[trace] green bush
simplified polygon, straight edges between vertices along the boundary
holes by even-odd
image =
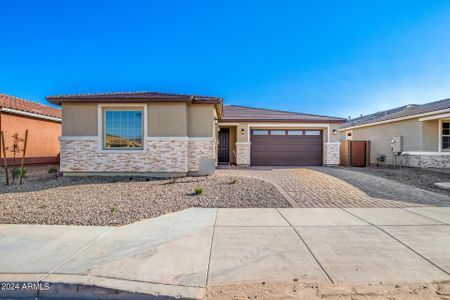
[[[53,166],[48,169],[48,174],[54,174],[58,172],[57,168]]]
[[[233,178],[231,182],[229,183],[232,184],[236,184],[238,180],[237,178]]]
[[[111,209],[111,213],[115,214],[113,213],[117,212],[118,208],[117,210],[117,207],[112,207]]]
[[[203,194],[203,188],[199,187],[197,188],[195,188],[194,193],[195,195],[199,195]]]
[[[14,178],[15,177],[20,177],[21,175],[21,169],[19,168],[15,168],[13,171]],[[23,177],[26,177],[27,169],[25,168],[23,168]]]

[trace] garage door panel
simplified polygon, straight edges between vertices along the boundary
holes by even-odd
[[[301,166],[322,165],[323,141],[323,133],[321,130],[319,135],[251,135],[251,165],[265,165],[286,166],[290,165],[295,166]]]
[[[253,150],[255,153],[264,152],[268,152],[273,153],[274,151],[277,152],[281,151],[282,152],[306,152],[317,151],[321,144],[308,144],[304,145],[280,144],[274,144],[276,145],[272,145],[269,147],[259,145],[255,146],[254,146]]]
[[[302,158],[289,159],[283,158],[274,158],[270,160],[270,164],[267,163],[267,159],[257,158],[259,159],[252,160],[252,165],[259,166],[269,165],[272,166],[312,166],[321,165],[323,160],[315,158],[314,160],[310,159]]]

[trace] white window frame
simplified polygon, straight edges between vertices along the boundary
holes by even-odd
[[[147,104],[125,103],[107,103],[103,104],[97,104],[98,116],[98,152],[101,153],[136,153],[145,153],[147,150]],[[124,108],[124,110],[131,108],[142,109],[143,113],[143,135],[142,137],[143,147],[135,150],[130,150],[130,148],[116,149],[108,149],[104,148],[104,134],[103,130],[104,126],[104,109],[112,108],[117,109]]]
[[[440,119],[439,122],[439,127],[438,125],[439,131],[439,143],[438,141],[439,147],[439,152],[450,152],[450,149],[443,149],[443,137],[445,137],[450,136],[450,135],[444,135],[443,132],[443,123],[450,123],[450,119]]]

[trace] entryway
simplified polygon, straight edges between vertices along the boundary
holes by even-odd
[[[218,134],[218,142],[219,140],[218,149],[218,162],[221,163],[230,163],[230,157],[229,153],[230,143],[230,139],[229,128],[221,128]]]

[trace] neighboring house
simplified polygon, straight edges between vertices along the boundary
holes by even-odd
[[[377,163],[377,157],[383,154],[386,158],[384,163],[389,164],[394,164],[394,154],[391,148],[391,144],[395,137],[399,137],[397,144],[400,148],[399,158],[396,163],[414,167],[450,167],[450,99],[442,100],[421,105],[412,104],[368,115],[348,121],[340,127],[341,136],[341,140],[349,139],[354,140],[365,140],[370,141],[370,163],[374,164]]]
[[[11,151],[13,139],[12,135],[18,134],[20,138],[24,138],[25,132],[28,128],[28,139],[25,162],[28,164],[49,163],[59,163],[59,143],[58,139],[61,133],[61,110],[56,108],[27,100],[3,94],[0,94],[0,131],[4,131],[5,145],[9,148],[6,152],[7,161],[10,165],[20,163],[21,153],[16,161],[12,160],[13,154]],[[2,159],[4,155],[2,150]]]
[[[103,173],[144,174],[159,176],[193,174],[191,175],[212,174],[217,163],[235,163],[242,165],[318,165],[339,163],[339,143],[337,135],[338,126],[345,120],[339,118],[234,106],[223,106],[223,98],[200,96],[143,92],[136,93],[87,94],[54,96],[46,97],[50,102],[62,106],[63,115],[61,143],[61,169],[66,175],[75,174]]]

